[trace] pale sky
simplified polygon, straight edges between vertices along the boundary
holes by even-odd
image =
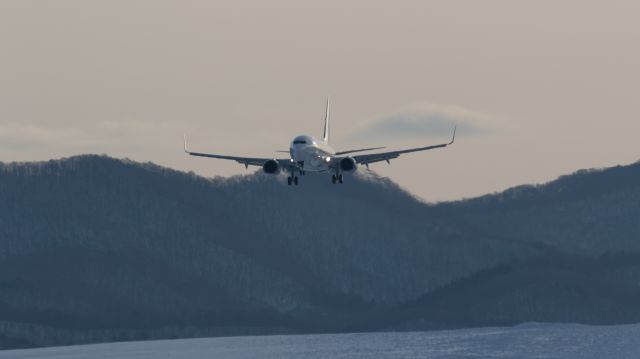
[[[189,157],[182,152],[182,133],[188,133],[193,150],[271,158],[276,150],[287,149],[290,139],[301,133],[321,136],[325,97],[332,95],[332,143],[337,150],[367,146],[387,146],[392,149],[444,142],[453,123],[460,127],[456,145],[445,149],[413,154],[370,167],[429,202],[481,195],[521,184],[545,182],[579,169],[632,163],[640,159],[640,1],[345,1],[127,1],[1,0],[0,5],[0,162],[42,160],[87,153],[103,153],[195,172],[205,176],[226,176],[254,171],[233,162]]]

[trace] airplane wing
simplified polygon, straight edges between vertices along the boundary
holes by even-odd
[[[271,158],[259,158],[247,157],[231,156],[215,154],[195,152],[189,151],[187,144],[186,134],[184,137],[184,151],[188,154],[194,156],[222,159],[235,161],[242,164],[246,167],[250,166],[262,166],[268,161],[273,159]],[[281,166],[285,167],[289,166],[291,161],[288,159],[275,159]]]
[[[454,143],[456,131],[456,128],[454,127],[453,135],[451,141],[448,143],[441,144],[422,147],[413,148],[401,150],[377,153],[360,155],[353,156],[356,163],[360,164],[369,165],[367,164],[383,161],[388,161],[398,157],[402,154],[414,152],[423,151],[439,148],[442,148],[450,145]]]

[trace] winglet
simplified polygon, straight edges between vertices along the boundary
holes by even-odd
[[[453,144],[455,140],[455,138],[457,126],[454,126],[454,128],[452,138],[450,142],[447,144],[449,145]]]
[[[328,95],[327,100],[326,106],[325,121],[323,139],[325,143],[329,143],[329,128],[330,108],[330,98]]]
[[[184,144],[184,151],[187,153],[189,153],[187,143],[187,138],[186,134],[183,134]]]

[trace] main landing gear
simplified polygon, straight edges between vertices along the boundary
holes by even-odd
[[[287,182],[289,186],[293,184],[292,183],[297,186],[298,184],[298,176],[288,176],[287,178]]]
[[[342,174],[338,174],[338,175],[333,174],[332,177],[332,183],[335,184],[338,182],[341,184],[343,183],[343,176]]]

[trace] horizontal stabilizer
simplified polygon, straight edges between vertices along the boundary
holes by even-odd
[[[384,147],[375,147],[371,148],[368,148],[351,150],[336,152],[335,155],[341,155],[358,152],[362,152],[372,150],[376,150],[386,148]]]

